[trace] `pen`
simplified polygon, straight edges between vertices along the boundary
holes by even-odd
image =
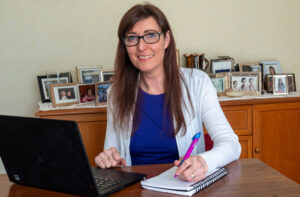
[[[178,167],[180,167],[182,165],[183,161],[187,159],[187,157],[188,159],[190,155],[199,139],[201,135],[201,132],[199,132],[195,134],[192,139],[193,140],[183,159],[181,161]],[[176,178],[177,177],[176,173],[174,177]]]

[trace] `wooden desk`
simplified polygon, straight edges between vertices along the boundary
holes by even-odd
[[[207,197],[226,196],[234,197],[247,196],[259,197],[260,196],[264,197],[268,196],[273,197],[281,197],[283,196],[300,197],[300,185],[289,179],[262,162],[256,159],[241,159],[228,165],[230,172],[230,174],[207,188],[194,195],[199,197],[203,196]],[[67,194],[44,190],[10,183],[6,175],[0,175],[0,197],[21,197],[36,196],[34,197],[42,196],[69,197],[74,195]],[[117,196],[141,196],[145,197],[162,196],[175,196],[171,194],[157,192],[144,189],[137,183],[112,195],[112,197]],[[126,167],[118,170],[134,172],[147,173],[149,178],[159,174],[172,166],[171,164],[162,164],[160,165],[138,166],[130,167]]]

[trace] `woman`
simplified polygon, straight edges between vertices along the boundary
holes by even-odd
[[[107,115],[107,126],[104,150],[95,159],[96,164],[102,168],[130,165],[165,163],[173,162],[177,166],[189,147],[193,137],[197,132],[202,131],[201,137],[191,156],[177,169],[176,173],[182,180],[191,181],[198,181],[204,178],[208,170],[223,166],[232,161],[239,158],[241,148],[238,139],[228,123],[221,109],[216,95],[216,91],[209,78],[205,73],[199,70],[187,69],[179,69],[176,60],[176,50],[175,43],[170,26],[164,14],[156,7],[150,4],[133,6],[122,18],[119,26],[118,33],[119,40],[115,64],[115,77],[108,96]],[[214,147],[211,151],[205,152],[204,138],[202,124],[203,122],[214,143]]]

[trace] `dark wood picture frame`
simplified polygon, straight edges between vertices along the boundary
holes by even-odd
[[[56,84],[61,82],[66,83],[72,83],[72,77],[71,72],[65,72],[57,74],[41,75],[37,76],[37,77],[40,93],[42,103],[49,102],[51,102],[51,97],[50,84]]]

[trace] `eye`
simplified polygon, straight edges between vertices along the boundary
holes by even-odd
[[[136,40],[137,38],[137,36],[126,36],[125,40],[126,38],[126,41],[131,42]]]
[[[151,33],[144,35],[149,38],[155,38],[157,35],[157,33]]]

